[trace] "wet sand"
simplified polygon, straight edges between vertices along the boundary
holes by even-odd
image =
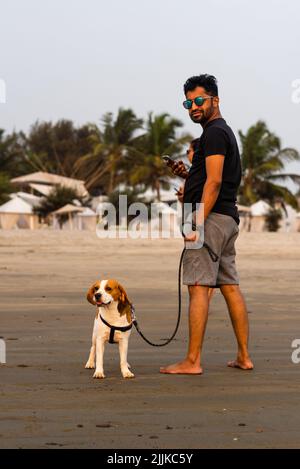
[[[241,233],[237,245],[241,287],[246,297],[251,327],[251,353],[256,369],[250,372],[227,368],[225,362],[235,357],[235,342],[224,300],[218,291],[213,298],[204,348],[204,374],[200,376],[172,376],[158,374],[159,367],[176,361],[184,355],[187,345],[187,294],[184,287],[183,317],[178,335],[169,346],[162,348],[149,347],[133,330],[129,345],[129,361],[136,376],[134,380],[124,380],[119,371],[118,346],[107,345],[105,353],[106,380],[92,380],[93,371],[84,369],[89,350],[95,309],[85,300],[86,289],[98,278],[116,277],[123,284],[135,305],[140,325],[150,339],[157,341],[170,335],[175,325],[177,310],[177,268],[182,245],[181,240],[99,240],[94,233],[80,232],[23,231],[13,232],[0,231],[0,335],[5,338],[7,349],[7,363],[0,366],[0,448],[239,448],[300,448],[300,365],[293,364],[291,342],[300,336],[300,234]]]

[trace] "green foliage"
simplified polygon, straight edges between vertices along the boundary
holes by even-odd
[[[269,130],[264,122],[258,121],[254,126],[250,127],[245,135],[240,130],[239,132],[242,148],[241,154],[243,179],[240,191],[240,202],[244,204],[252,204],[261,198],[266,200],[273,205],[277,200],[282,200],[296,208],[298,207],[297,199],[287,188],[277,183],[278,181],[291,180],[300,184],[300,175],[289,173],[283,173],[285,162],[296,161],[300,159],[298,151],[292,148],[281,148],[281,143],[279,138]]]
[[[6,136],[3,129],[0,129],[0,172],[4,172],[11,178],[19,176],[25,174],[28,169],[28,166],[24,155],[25,137],[22,132],[18,133],[14,132],[11,134]]]
[[[43,197],[39,205],[34,208],[34,212],[39,215],[42,219],[46,219],[50,213],[62,207],[67,204],[72,204],[74,199],[76,199],[82,202],[82,200],[75,190],[71,188],[63,186],[56,186],[49,194],[48,196]]]
[[[161,185],[165,185],[163,178],[171,177],[171,172],[166,166],[161,157],[165,152],[175,157],[179,156],[184,143],[192,138],[188,135],[178,138],[175,131],[183,125],[180,121],[164,114],[154,117],[150,114],[144,130],[143,127],[143,120],[136,117],[131,109],[120,109],[114,121],[112,113],[106,114],[103,119],[103,131],[94,126],[94,132],[90,140],[94,150],[78,160],[75,166],[76,174],[85,180],[87,188],[92,192],[97,186],[102,193],[111,194],[120,183],[135,185],[140,184],[146,187],[156,188],[159,199],[159,189]]]
[[[0,205],[1,205],[5,203],[9,200],[9,195],[12,191],[13,193],[13,188],[10,182],[10,180],[7,174],[3,172],[0,172]]]
[[[268,231],[273,232],[277,232],[280,226],[280,223],[279,223],[282,218],[282,214],[280,210],[272,208],[273,209],[270,209],[265,218],[265,223]]]
[[[89,138],[92,132],[91,125],[85,125],[76,129],[72,121],[67,120],[59,120],[55,125],[50,122],[36,122],[31,128],[27,136],[22,132],[17,133],[13,132],[11,135],[5,136],[4,131],[0,129],[0,171],[5,171],[11,178],[37,171],[43,171],[69,177],[74,177],[74,165],[77,160],[91,150],[91,146]]]
[[[128,207],[132,204],[139,202],[141,203],[145,203],[145,200],[140,196],[141,192],[138,188],[127,188],[121,191],[117,190],[116,190],[110,193],[108,200],[111,204],[112,203],[116,210],[116,223],[118,226],[119,222],[120,209],[119,204],[119,196],[122,195],[126,195],[127,197],[127,202],[126,213],[128,213]],[[135,218],[138,214],[133,214],[135,215],[128,215],[127,218],[127,226],[131,220]]]
[[[103,116],[101,127],[89,123],[77,128],[72,121],[63,119],[56,122],[35,122],[28,134],[21,132],[13,132],[8,135],[0,128],[0,173],[6,174],[9,179],[37,171],[43,171],[84,180],[85,184],[91,195],[110,194],[122,184],[134,186],[139,185],[143,190],[149,188],[155,191],[159,200],[161,188],[169,189],[168,179],[174,176],[161,157],[165,153],[176,159],[182,156],[184,146],[193,138],[189,134],[177,134],[182,127],[182,122],[165,113],[157,115],[149,114],[145,122],[136,116],[132,109],[119,109],[117,114],[108,113]],[[284,172],[285,163],[300,160],[299,152],[292,148],[282,148],[279,137],[270,131],[264,121],[258,121],[255,125],[251,126],[245,134],[239,131],[242,149],[241,153],[243,178],[239,194],[239,203],[247,205],[251,204],[262,198],[273,205],[278,201],[287,203],[298,209],[297,197],[285,186],[284,182],[290,180],[300,184],[300,175]],[[2,178],[1,200],[6,200],[9,192],[7,188],[7,180]]]
[[[85,185],[92,194],[97,188],[100,193],[110,194],[120,182],[126,182],[125,174],[130,164],[130,152],[134,147],[137,133],[142,127],[143,121],[137,117],[131,109],[124,109],[120,108],[114,121],[112,113],[105,114],[102,120],[103,126],[103,131],[96,126],[93,126],[91,135],[89,140],[92,150],[84,156],[79,159],[74,166],[76,177],[85,180]]]
[[[167,166],[162,158],[165,153],[175,159],[182,156],[183,146],[193,138],[189,134],[185,134],[177,138],[177,130],[182,127],[182,123],[177,119],[172,118],[167,113],[154,116],[150,112],[146,126],[146,132],[137,139],[136,145],[137,157],[134,161],[128,178],[131,184],[142,184],[146,188],[150,187],[152,190],[156,190],[158,200],[160,200],[160,188],[170,188],[166,180],[173,176],[170,170]]]
[[[26,145],[25,150],[27,162],[31,169],[37,171],[44,171],[57,174],[68,177],[74,177],[74,165],[79,158],[91,150],[91,145],[89,139],[92,133],[92,127],[88,125],[76,128],[72,121],[63,119],[54,124],[51,122],[36,122],[31,128],[28,137],[26,137]]]

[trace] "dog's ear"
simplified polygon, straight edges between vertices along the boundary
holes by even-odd
[[[99,286],[99,282],[95,282],[89,289],[87,293],[87,301],[93,305],[96,305],[96,303],[94,299],[94,294],[97,289],[98,291]]]
[[[118,288],[120,292],[120,294],[118,300],[118,310],[120,314],[121,315],[122,315],[126,314],[127,320],[130,324],[131,322],[131,303],[124,288],[121,284],[118,284]]]

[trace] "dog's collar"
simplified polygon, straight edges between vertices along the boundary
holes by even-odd
[[[133,324],[132,322],[130,325],[121,327],[115,326],[113,326],[110,324],[99,314],[99,316],[103,323],[110,328],[110,330],[109,343],[113,344],[117,343],[114,341],[114,337],[115,331],[118,331],[125,332],[131,329]]]

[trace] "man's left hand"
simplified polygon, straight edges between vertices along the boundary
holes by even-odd
[[[197,233],[199,232],[194,231],[188,234],[189,235],[184,236],[184,241],[193,242],[197,240]]]

